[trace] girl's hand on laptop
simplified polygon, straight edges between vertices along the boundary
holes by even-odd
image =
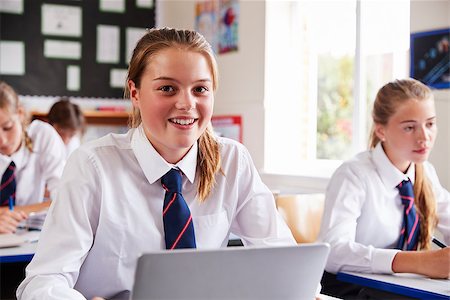
[[[93,297],[92,300],[106,300],[104,298],[100,297]]]

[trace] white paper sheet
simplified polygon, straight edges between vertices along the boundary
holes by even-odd
[[[81,59],[81,43],[79,42],[66,41],[54,40],[44,40],[44,56],[49,58],[72,59]]]
[[[23,0],[0,0],[0,12],[5,13],[19,14],[23,14]]]
[[[97,25],[97,45],[96,58],[97,62],[102,63],[119,63],[120,57],[120,29],[118,26],[102,25]]]
[[[66,86],[67,90],[72,91],[79,91],[80,89],[80,67],[75,65],[69,65],[67,68],[67,79]]]
[[[100,10],[106,12],[116,12],[121,13],[125,12],[125,0],[100,0]]]
[[[127,69],[111,69],[110,74],[110,86],[113,88],[124,88],[125,83],[127,76]]]
[[[0,74],[7,75],[25,75],[25,46],[23,42],[15,41],[0,41]]]
[[[130,27],[126,29],[126,52],[125,63],[128,64],[131,58],[134,49],[137,43],[140,39],[146,32],[146,28],[136,28]]]
[[[153,0],[136,0],[136,7],[143,8],[152,8],[153,6]]]
[[[64,36],[77,37],[81,37],[82,33],[82,11],[81,7],[64,5],[46,4],[42,4],[42,23],[41,28],[42,34],[49,35]]]

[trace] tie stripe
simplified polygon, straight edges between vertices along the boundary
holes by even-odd
[[[419,217],[415,210],[414,201],[414,193],[412,184],[410,180],[406,181],[402,181],[397,187],[399,191],[401,200],[404,207],[402,228],[400,232],[400,236],[398,241],[397,248],[403,250],[417,250],[418,244],[420,234]]]
[[[173,197],[172,198],[165,208],[163,212],[163,216],[165,215],[173,203],[176,199],[177,193],[174,193]]]
[[[409,246],[411,243],[411,241],[414,235],[415,230],[418,224],[418,219],[419,219],[417,214],[415,214],[415,219],[414,224],[412,228],[411,232],[408,238],[407,243]]]
[[[9,166],[8,166],[2,176],[0,186],[0,205],[3,206],[8,206],[9,204],[10,197],[12,198],[13,204],[15,204],[16,186],[15,173],[16,167],[13,161],[12,160]]]
[[[192,216],[189,216],[189,218],[182,230],[176,239],[173,244],[170,248],[171,250],[175,249],[175,248],[177,245],[179,241],[182,237],[190,224],[192,220]]]
[[[162,186],[165,191],[164,203],[162,211],[164,230],[164,237],[166,245],[166,249],[193,248],[196,248],[194,227],[191,214],[189,208],[182,195],[182,173],[175,169],[170,169],[161,179]]]

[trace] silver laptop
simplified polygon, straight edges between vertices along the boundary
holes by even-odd
[[[133,288],[130,297],[135,300],[168,299],[174,300],[201,299],[215,300],[222,299],[314,299],[325,265],[329,252],[329,245],[320,243],[281,247],[232,247],[215,250],[186,250],[164,251],[144,254],[138,260]]]

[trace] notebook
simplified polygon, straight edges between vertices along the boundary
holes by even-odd
[[[131,294],[131,299],[137,300],[166,299],[176,300],[201,299],[215,300],[226,299],[314,299],[325,265],[329,252],[329,245],[323,243],[278,247],[241,247],[225,248],[217,250],[198,250],[186,249],[171,251],[164,251],[144,254],[138,260],[133,288]]]

